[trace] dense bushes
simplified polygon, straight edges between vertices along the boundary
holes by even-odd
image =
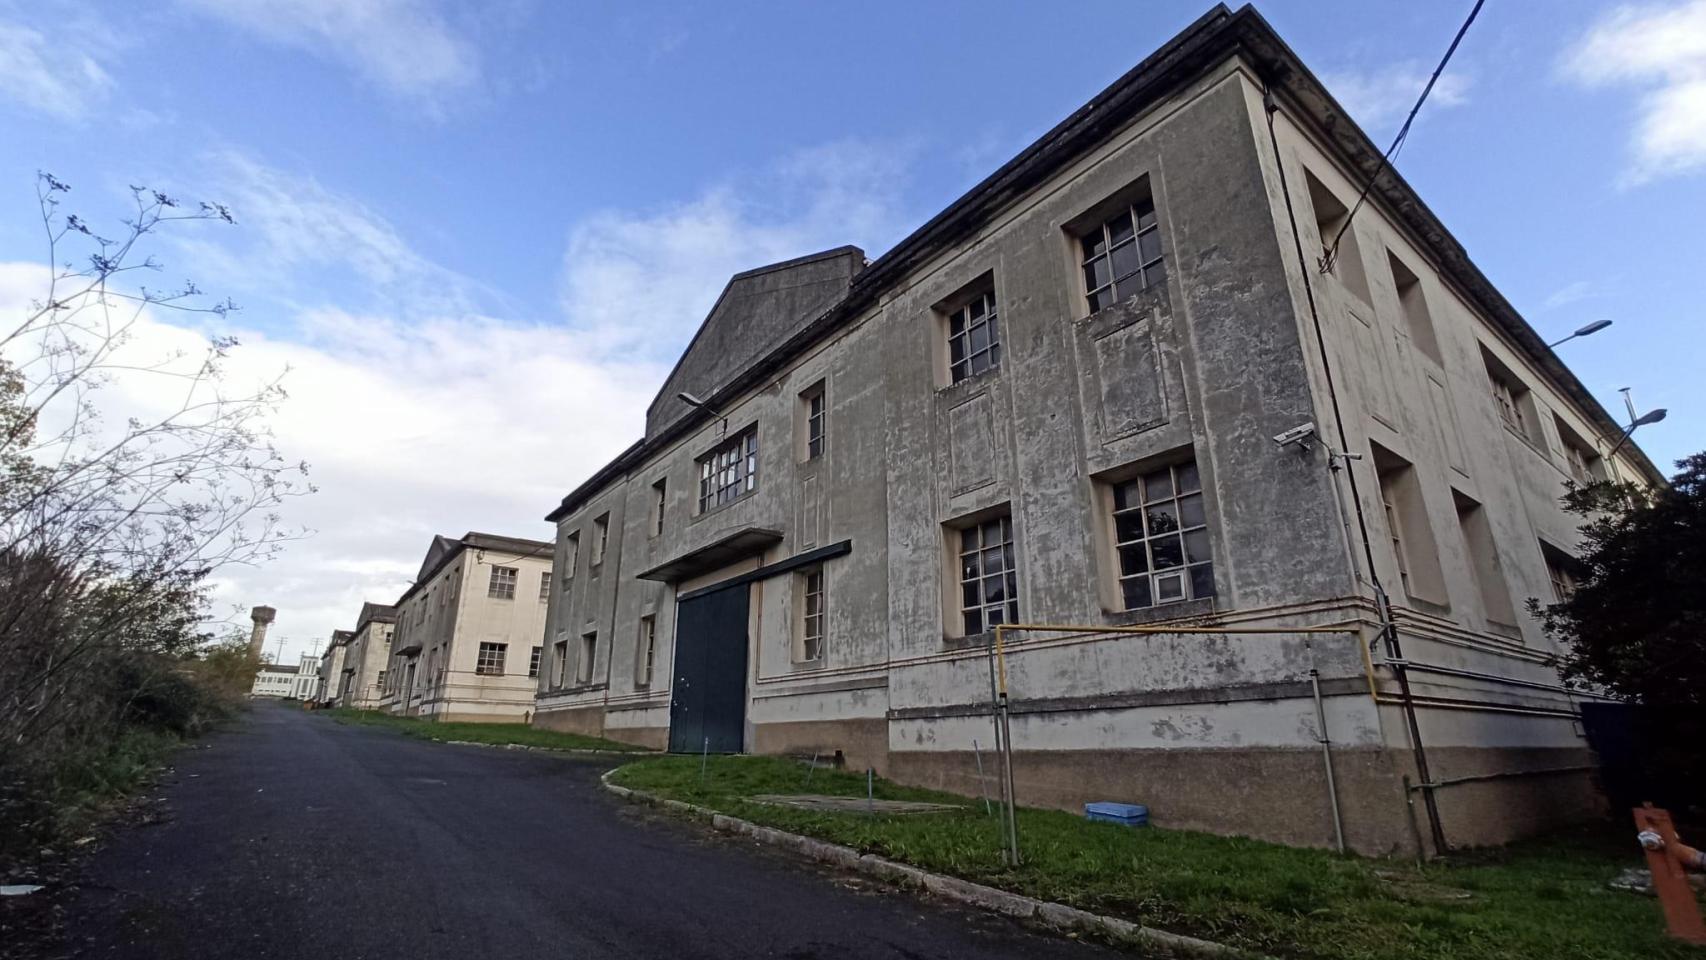
[[[200,611],[200,592],[174,580],[95,583],[47,557],[0,550],[0,853],[25,848],[76,826],[98,803],[127,791],[179,740],[201,733],[236,708],[257,668],[240,640],[211,645],[194,627]]]

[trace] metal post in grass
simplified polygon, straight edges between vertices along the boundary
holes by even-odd
[[[986,810],[986,815],[993,815],[991,804],[988,794],[986,777],[981,759],[981,753],[978,741],[974,737],[973,741],[974,753],[978,774],[978,780],[980,791]]]
[[[1009,697],[1007,687],[1007,675],[1004,654],[1004,641],[1007,624],[998,624],[995,628],[994,644],[998,683],[997,689],[1001,755],[1003,766],[1003,791],[1006,810],[1005,823],[1007,837],[1009,866],[1020,866],[1021,859],[1016,819],[1016,794],[1012,766],[1012,752]]]
[[[702,745],[701,782],[702,786],[705,782],[708,760],[708,737],[704,737]]]
[[[874,768],[867,767],[867,797],[868,813],[874,815]]]
[[[804,781],[804,788],[809,788],[809,784],[819,759],[820,752],[814,752],[813,756]]]

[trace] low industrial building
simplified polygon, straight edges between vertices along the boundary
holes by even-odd
[[[511,721],[529,718],[533,709],[552,572],[552,543],[472,532],[458,538],[435,536],[414,583],[398,600],[385,681],[377,706],[392,713],[442,720]]]
[[[302,680],[299,666],[269,663],[262,663],[255,676],[250,693],[250,697],[286,699],[296,696],[297,689]]]
[[[1069,808],[1106,798],[1147,803],[1157,823],[1379,853],[1501,842],[1596,810],[1576,703],[1551,666],[1556,650],[1525,606],[1569,589],[1577,522],[1558,503],[1568,483],[1608,476],[1660,483],[1657,472],[1622,431],[1395,171],[1381,171],[1360,210],[1357,200],[1382,153],[1257,13],[1217,7],[873,263],[849,246],[734,276],[648,410],[644,437],[567,496],[548,518],[557,525],[549,641],[538,683],[538,725],[673,749],[834,756],[905,782],[979,793],[978,752],[988,764],[998,666],[1010,693],[1014,777],[1020,802]],[[1042,625],[1003,631],[1003,663],[991,648],[997,625]]]

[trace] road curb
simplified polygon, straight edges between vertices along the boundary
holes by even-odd
[[[715,830],[748,836],[761,843],[789,849],[814,859],[903,886],[921,889],[948,900],[1022,920],[1027,920],[1064,933],[1093,933],[1120,942],[1162,951],[1167,956],[1230,958],[1244,958],[1256,955],[1224,944],[1146,927],[1137,923],[1015,893],[950,876],[938,874],[847,847],[743,820],[703,807],[610,783],[614,768],[600,776],[604,789],[628,801],[659,807],[707,822]]]

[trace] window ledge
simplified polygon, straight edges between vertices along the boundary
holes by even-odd
[[[790,661],[790,672],[795,675],[820,672],[827,669],[826,659],[821,656],[817,659],[805,661]]]
[[[724,503],[707,507],[694,515],[690,520],[689,524],[695,524],[706,518],[710,517],[736,506],[754,497],[759,492],[756,484],[753,490],[747,491]]]
[[[1138,322],[1151,319],[1161,312],[1170,312],[1170,299],[1167,293],[1167,280],[1162,280],[1124,300],[1111,304],[1078,319],[1078,323],[1088,327],[1093,336],[1105,335]],[[1079,297],[1080,306],[1084,305],[1084,297]]]
[[[980,373],[972,375],[958,381],[938,386],[934,391],[936,396],[945,402],[955,402],[966,399],[980,388],[999,381],[1004,369],[1004,365],[999,364]]]
[[[1216,612],[1215,597],[1204,597],[1189,600],[1166,602],[1143,608],[1115,611],[1104,611],[1104,619],[1110,626],[1137,626],[1178,620],[1195,619],[1212,615]]]
[[[583,683],[572,686],[560,687],[547,692],[545,696],[570,695],[600,691],[608,689],[608,684],[603,682]]]

